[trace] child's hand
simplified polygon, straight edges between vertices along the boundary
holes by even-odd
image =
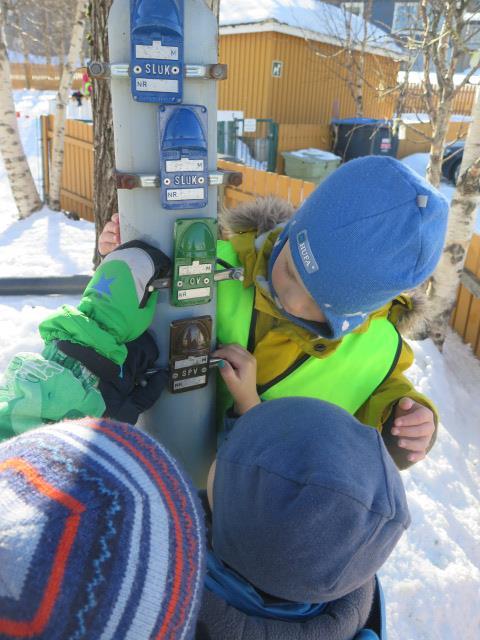
[[[409,461],[413,462],[417,462],[423,459],[426,455],[432,437],[435,430],[434,415],[432,411],[423,405],[416,402],[410,398],[406,397],[400,400],[395,410],[395,414],[394,425],[392,429],[392,434],[399,437],[398,446],[406,449],[412,452],[407,456]]]
[[[229,344],[218,349],[211,355],[224,359],[224,366],[219,368],[222,377],[235,402],[234,409],[238,415],[242,415],[261,402],[256,389],[256,369],[257,365],[255,357],[238,344]]]
[[[98,239],[98,251],[101,256],[105,256],[115,249],[120,245],[120,232],[119,213],[112,214],[111,220],[107,222]]]

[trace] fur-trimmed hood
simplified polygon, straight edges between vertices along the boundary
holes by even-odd
[[[279,225],[286,222],[295,214],[295,209],[288,201],[272,196],[266,197],[259,197],[252,201],[244,202],[234,209],[223,209],[219,216],[219,221],[224,237],[228,237],[235,234],[249,231],[256,230],[258,236],[270,231]]]
[[[225,239],[236,234],[255,230],[257,237],[265,234],[288,221],[294,214],[296,210],[291,203],[275,196],[258,197],[254,200],[245,202],[234,209],[223,209],[218,216],[222,235]],[[427,298],[421,287],[420,287],[401,296],[396,300],[402,307],[401,312],[396,314],[395,324],[402,335],[411,339],[424,339],[427,335]]]

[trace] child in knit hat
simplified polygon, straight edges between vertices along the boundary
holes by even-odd
[[[107,420],[85,419],[58,423],[34,430],[0,444],[0,637],[4,640],[27,638],[36,640],[193,640],[205,574],[205,560],[203,514],[192,484],[169,453],[153,439],[131,426]]]
[[[294,215],[288,203],[268,197],[235,209],[221,224],[231,234],[228,240],[219,241],[217,254],[223,266],[244,267],[244,281],[222,281],[217,284],[217,338],[223,346],[215,355],[226,360],[217,400],[219,417],[222,422],[235,396],[237,410],[240,414],[261,401],[299,395],[330,401],[381,431],[390,452],[401,469],[423,458],[433,444],[437,419],[433,404],[415,389],[404,373],[413,362],[413,353],[397,330],[401,317],[412,310],[412,300],[402,292],[415,288],[429,277],[441,256],[449,207],[443,196],[416,173],[394,158],[371,156],[350,161],[334,172],[313,192]],[[119,244],[119,222],[117,214],[106,226],[99,239],[100,252],[106,253]]]
[[[211,531],[207,560],[206,589],[199,618],[208,631],[211,640],[296,640],[350,640],[367,624],[372,604],[375,574],[387,559],[410,522],[405,493],[400,476],[377,430],[366,427],[345,411],[331,404],[309,398],[286,398],[263,403],[242,415],[218,452],[216,463],[210,473],[208,490],[211,509]]]
[[[166,374],[160,371],[148,379],[143,386],[136,384],[146,370],[154,365],[158,352],[154,339],[147,331],[153,319],[158,293],[148,293],[148,286],[153,279],[168,273],[170,262],[162,252],[142,242],[132,242],[121,246],[102,262],[89,283],[77,307],[64,306],[41,323],[38,329],[45,343],[42,353],[19,353],[10,362],[0,388],[0,440],[6,439],[44,423],[62,419],[89,416],[99,417],[105,415],[135,424],[140,413],[153,405],[166,384]]]

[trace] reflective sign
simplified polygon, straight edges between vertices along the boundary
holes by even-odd
[[[179,106],[160,106],[159,111],[160,171],[160,186],[162,207],[166,209],[178,209],[201,208],[207,206],[208,194],[208,181],[207,116],[207,111],[205,107],[197,105],[183,105]]]
[[[166,103],[179,103],[182,99],[184,64],[183,25],[183,0],[131,0],[131,91],[134,99],[143,102]]]
[[[216,255],[217,221],[212,218],[196,218],[192,219],[179,219],[175,222],[174,233],[174,261],[172,285],[172,304],[176,306],[184,306],[207,303],[211,300],[214,281],[214,271]]]

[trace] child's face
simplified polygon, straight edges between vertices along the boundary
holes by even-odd
[[[325,322],[326,318],[305,287],[294,264],[291,254],[289,241],[287,241],[275,261],[272,271],[272,284],[284,310],[291,315],[306,320],[318,322]]]

